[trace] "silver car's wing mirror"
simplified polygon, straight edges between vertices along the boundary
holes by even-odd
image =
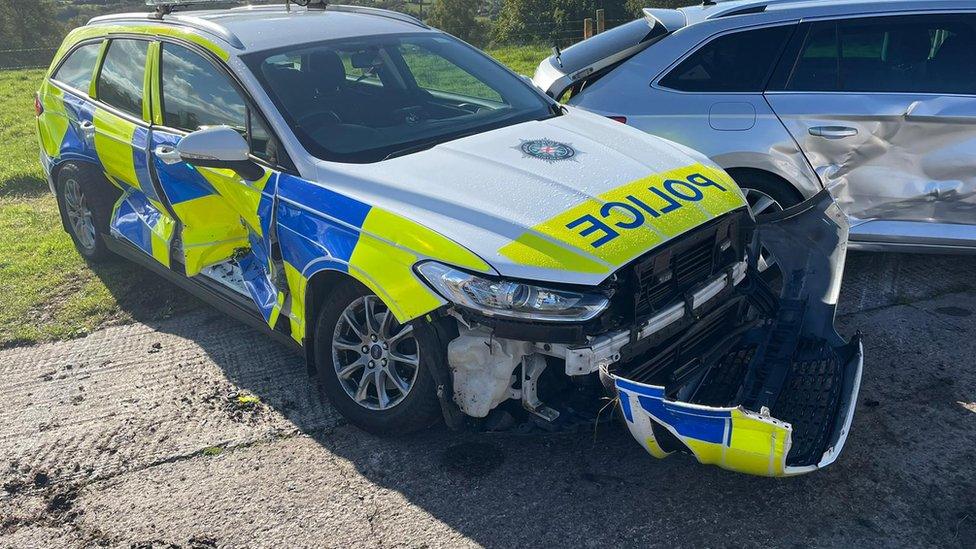
[[[176,151],[182,160],[193,166],[230,169],[235,171],[245,179],[252,181],[259,179],[264,175],[264,169],[249,158],[249,146],[242,136],[236,130],[229,126],[214,126],[193,132],[183,138],[176,146]]]

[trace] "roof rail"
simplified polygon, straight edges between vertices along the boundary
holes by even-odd
[[[139,14],[130,13],[126,14],[114,14],[95,17],[88,21],[88,25],[96,25],[110,23],[132,23],[143,24],[150,22],[165,25],[182,27],[206,33],[219,38],[237,49],[244,49],[244,44],[236,35],[224,27],[208,20],[196,17],[174,14],[162,19],[158,18],[155,13]]]
[[[748,6],[731,10],[714,15],[713,18],[719,18],[731,16],[761,13],[766,12],[767,4],[757,4],[759,5]]]
[[[431,28],[417,18],[410,15],[395,11],[372,7],[334,4],[329,4],[325,9],[330,11],[358,13],[388,18],[415,25],[425,29]]]

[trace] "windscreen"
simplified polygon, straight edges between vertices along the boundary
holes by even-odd
[[[555,116],[559,111],[519,78],[473,48],[446,35],[429,33],[421,35],[395,35],[337,40],[252,54],[244,60],[257,77],[307,150],[321,159],[340,162],[367,163],[412,153],[461,137],[527,121]]]

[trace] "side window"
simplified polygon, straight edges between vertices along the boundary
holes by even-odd
[[[194,131],[204,126],[227,125],[239,130],[249,141],[252,154],[273,164],[278,163],[280,159],[275,141],[262,119],[251,112],[242,96],[227,76],[204,57],[184,47],[170,43],[163,43],[160,72],[163,125],[186,131]],[[296,60],[281,60],[282,68],[291,70],[291,64]]]
[[[728,34],[712,40],[678,65],[659,82],[661,86],[681,91],[694,92],[762,92],[775,63],[793,30],[794,26],[778,26]]]
[[[163,122],[167,126],[187,131],[193,131],[205,126],[226,125],[239,129],[243,133],[246,127],[246,108],[244,100],[225,75],[221,73],[205,58],[179,45],[164,43],[162,48],[161,69],[161,83]]]
[[[140,40],[118,39],[111,41],[102,66],[97,84],[98,99],[125,112],[141,118],[143,111],[145,66],[147,56],[148,42]]]
[[[907,93],[943,93],[976,94],[976,68],[970,58],[976,50],[976,16],[960,14],[955,16],[941,15],[897,16],[847,20],[813,29],[801,53],[788,89],[803,91],[832,90],[850,92]]]
[[[248,134],[251,151],[253,155],[266,161],[272,164],[278,164],[280,160],[277,147],[274,138],[261,118],[249,110],[248,113]]]
[[[798,91],[837,91],[839,84],[839,46],[837,38],[837,26],[831,23],[813,25],[802,48],[791,79],[787,89]]]
[[[53,78],[80,91],[87,93],[89,89],[100,50],[103,42],[96,42],[81,46],[69,55],[54,74]]]

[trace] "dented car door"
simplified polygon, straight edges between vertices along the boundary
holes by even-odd
[[[269,325],[274,326],[282,308],[284,296],[273,282],[276,270],[271,257],[271,241],[273,208],[278,171],[263,166],[263,176],[249,182],[233,170],[189,165],[180,156],[176,146],[187,133],[206,127],[224,125],[236,129],[248,139],[252,153],[258,158],[274,149],[271,134],[264,123],[249,107],[240,88],[234,84],[228,73],[202,51],[196,51],[188,45],[164,42],[159,49],[157,74],[159,81],[152,91],[157,97],[151,143],[154,172],[175,216],[179,220],[178,245],[180,260],[187,276],[207,276],[250,299]]]
[[[840,206],[851,218],[853,240],[945,246],[976,246],[976,161],[972,153],[976,145],[976,70],[968,57],[976,50],[976,13],[872,17],[815,23],[799,34],[802,44],[796,57],[788,57],[787,64],[796,61],[784,90],[767,92],[767,99],[800,146],[826,187],[831,188]]]

